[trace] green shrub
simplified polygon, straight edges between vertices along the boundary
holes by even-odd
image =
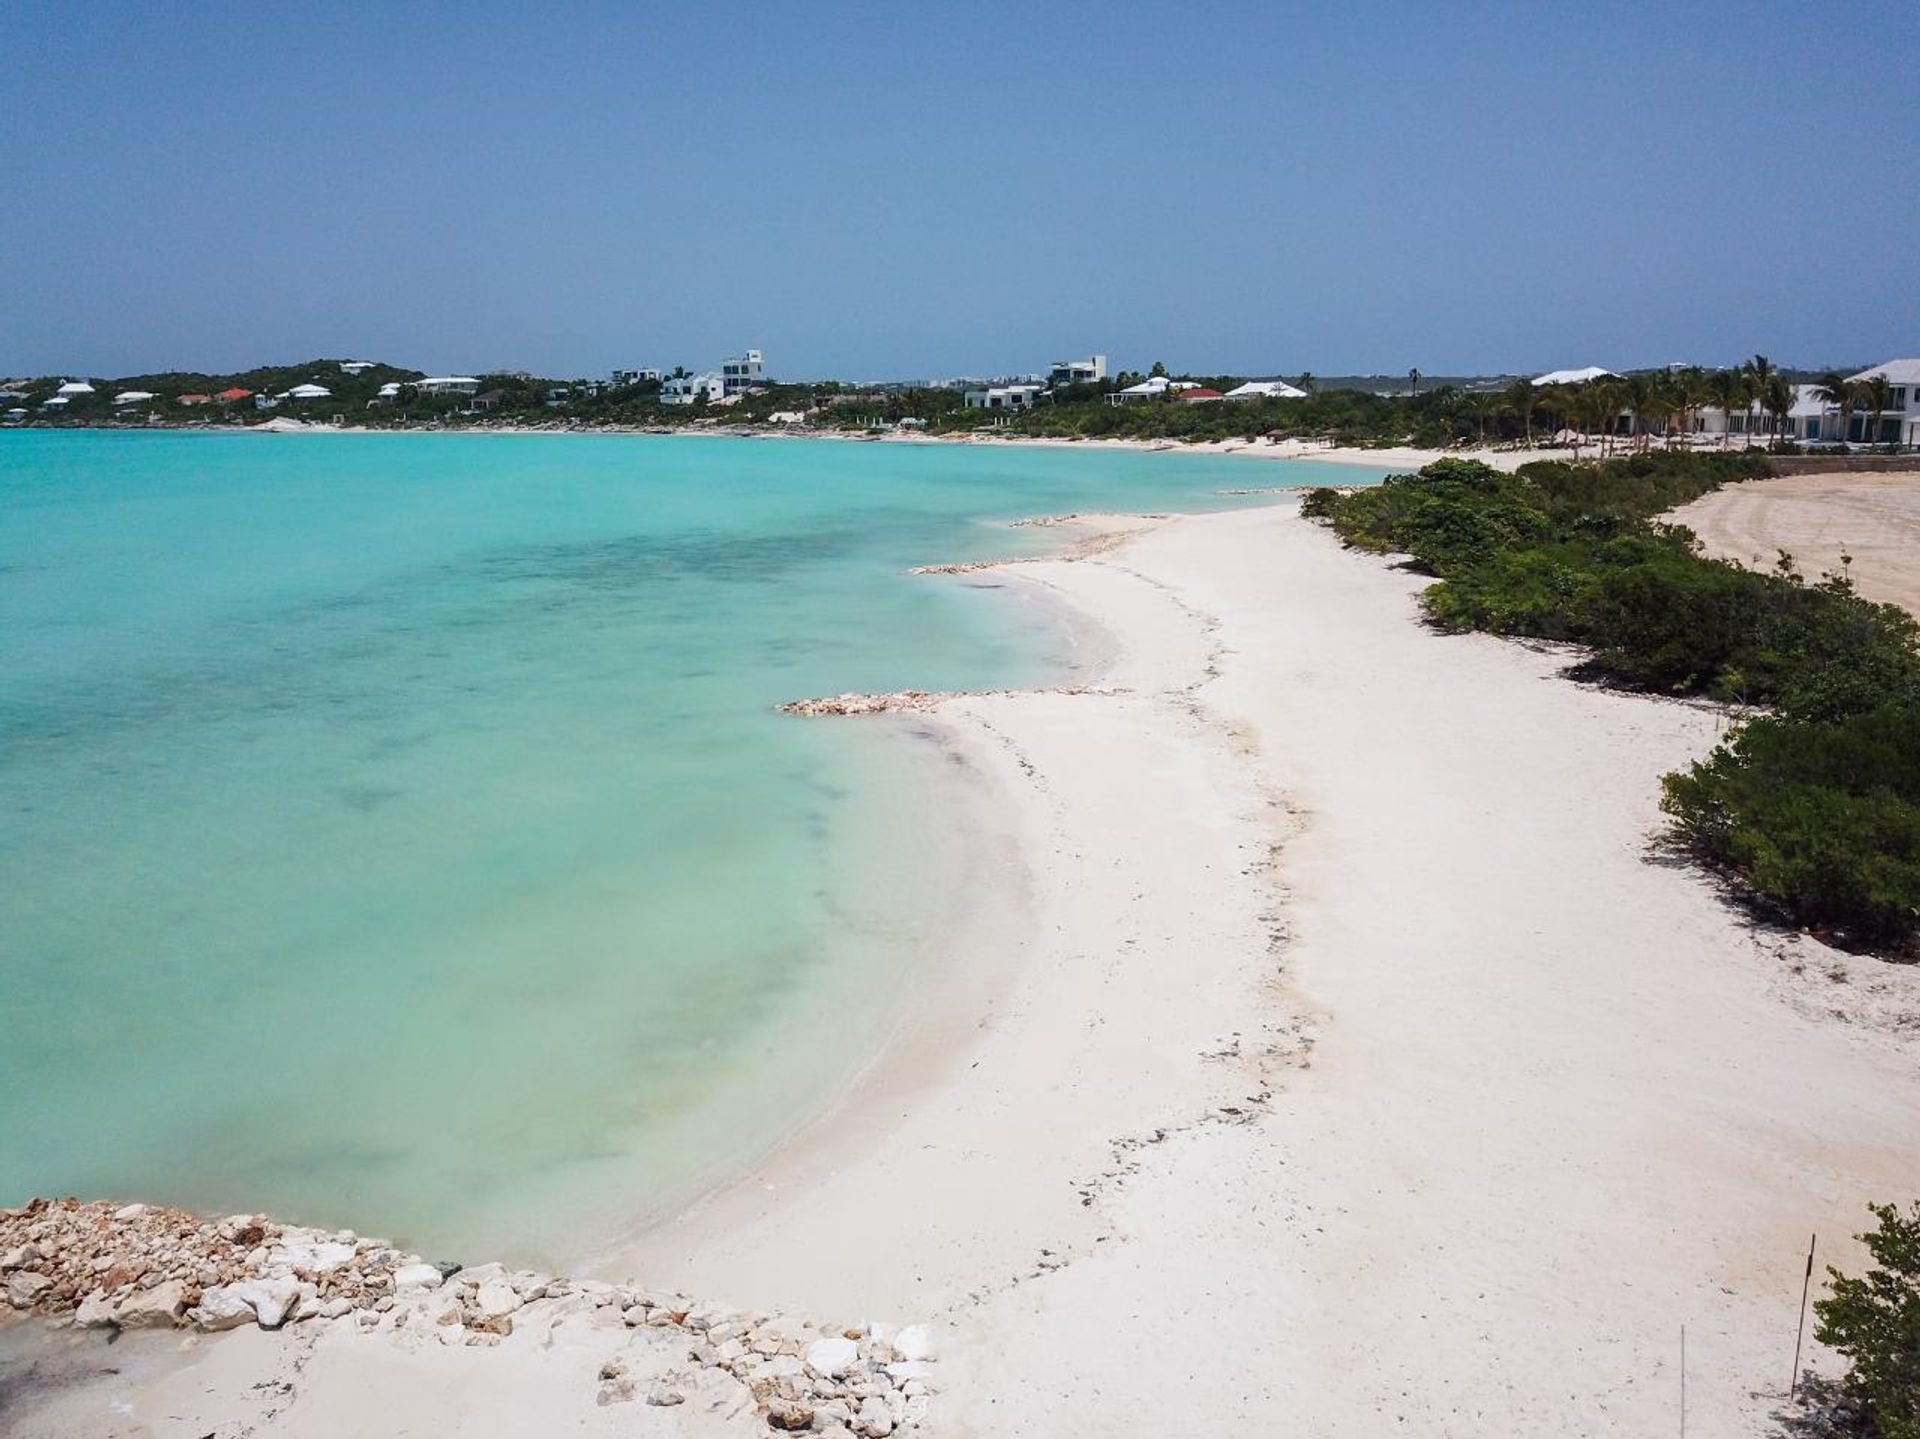
[[[1898,950],[1911,947],[1920,928],[1920,726],[1910,705],[1890,704],[1824,722],[1765,715],[1739,727],[1703,761],[1664,779],[1663,809],[1673,818],[1676,834],[1695,854],[1738,871],[1755,894],[1801,922],[1845,942]]]
[[[1869,1206],[1879,1222],[1877,1230],[1857,1236],[1868,1248],[1876,1266],[1863,1278],[1850,1278],[1829,1267],[1831,1296],[1816,1302],[1816,1339],[1848,1356],[1852,1364],[1845,1383],[1866,1416],[1868,1433],[1882,1439],[1920,1439],[1920,1202],[1915,1202],[1910,1215],[1902,1215],[1896,1205]]]

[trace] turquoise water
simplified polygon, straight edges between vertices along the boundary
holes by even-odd
[[[1064,638],[1034,614],[947,580],[904,575],[914,563],[1012,553],[1053,538],[993,521],[1096,506],[1214,506],[1219,487],[1357,479],[1353,469],[1182,455],[648,437],[299,436],[20,432],[0,436],[0,1204],[51,1191],[164,1200],[217,1211],[245,1208],[398,1236],[441,1253],[559,1259],[583,1253],[649,1208],[774,1143],[879,1042],[888,1003],[965,901],[961,853],[925,811],[929,758],[882,727],[780,718],[779,700],[851,689],[985,687],[1043,680],[1061,670]]]

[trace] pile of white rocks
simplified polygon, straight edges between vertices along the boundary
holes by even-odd
[[[94,1329],[187,1328],[209,1331],[330,1320],[470,1346],[497,1345],[514,1331],[515,1321],[583,1314],[593,1323],[668,1331],[686,1342],[686,1365],[743,1386],[772,1429],[881,1438],[919,1424],[935,1387],[931,1340],[923,1326],[790,1324],[674,1294],[654,1294],[630,1285],[571,1279],[489,1264],[473,1268],[431,1263],[374,1238],[281,1225],[254,1214],[207,1220],[167,1207],[37,1199],[18,1209],[0,1209],[0,1278],[9,1307]],[[620,1361],[609,1361],[598,1374],[600,1404],[639,1398],[639,1387]],[[688,1397],[668,1376],[644,1394],[649,1404],[676,1405]]]

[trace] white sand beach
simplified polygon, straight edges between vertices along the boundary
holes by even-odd
[[[1677,1428],[1685,1327],[1689,1435],[1761,1433],[1785,1394],[1808,1234],[1819,1233],[1821,1259],[1852,1263],[1868,1200],[1910,1199],[1920,1164],[1920,974],[1753,926],[1701,875],[1653,853],[1659,775],[1707,751],[1726,722],[1713,708],[1601,692],[1560,678],[1566,655],[1483,637],[1440,637],[1417,623],[1418,578],[1363,556],[1281,506],[1140,523],[1119,546],[926,583],[1028,585],[1079,617],[1089,692],[964,696],[905,713],[795,722],[910,727],[946,750],[999,816],[1006,871],[980,889],[995,922],[958,954],[844,1105],[760,1170],[601,1259],[596,1272],[812,1320],[924,1322],[935,1337],[925,1435],[1213,1434],[1640,1435]],[[674,1407],[597,1400],[596,1366],[616,1357],[643,1378],[674,1361],[675,1332],[628,1328],[548,1299],[497,1348],[448,1350],[420,1334],[317,1321],[287,1334],[141,1341],[114,1375],[96,1337],[70,1334],[19,1434],[434,1434],[767,1432],[739,1385],[719,1378]]]

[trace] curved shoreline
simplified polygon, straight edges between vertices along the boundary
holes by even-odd
[[[1565,683],[1561,658],[1482,636],[1441,638],[1415,622],[1419,578],[1348,553],[1284,505],[1168,519],[1102,554],[1021,564],[1003,578],[1085,615],[1112,637],[1095,692],[957,695],[891,718],[953,755],[1012,828],[1032,900],[1004,951],[988,936],[944,975],[845,1104],[753,1174],[625,1245],[607,1264],[695,1292],[730,1294],[810,1317],[880,1313],[932,1323],[940,1349],[930,1435],[1234,1432],[1282,1417],[1301,1432],[1650,1432],[1670,1418],[1676,1324],[1690,1322],[1695,1433],[1752,1433],[1779,1401],[1779,1316],[1793,1311],[1808,1228],[1839,1263],[1866,1199],[1895,1197],[1913,1171],[1918,985],[1803,938],[1751,932],[1698,875],[1646,862],[1660,773],[1713,742],[1715,713]],[[484,1407],[507,1381],[538,1390],[561,1359],[576,1369],[603,1331],[576,1314],[545,1329],[551,1349],[509,1338],[487,1376],[439,1369],[411,1350],[398,1372],[477,1433],[505,1432]],[[377,1359],[329,1334],[301,1381],[310,1415],[355,1396]],[[688,1404],[661,1417],[671,1432],[765,1432],[756,1414]],[[540,1417],[594,1424],[583,1387]],[[209,1387],[205,1375],[146,1391],[178,1402]],[[224,1341],[204,1363],[259,1378]]]

